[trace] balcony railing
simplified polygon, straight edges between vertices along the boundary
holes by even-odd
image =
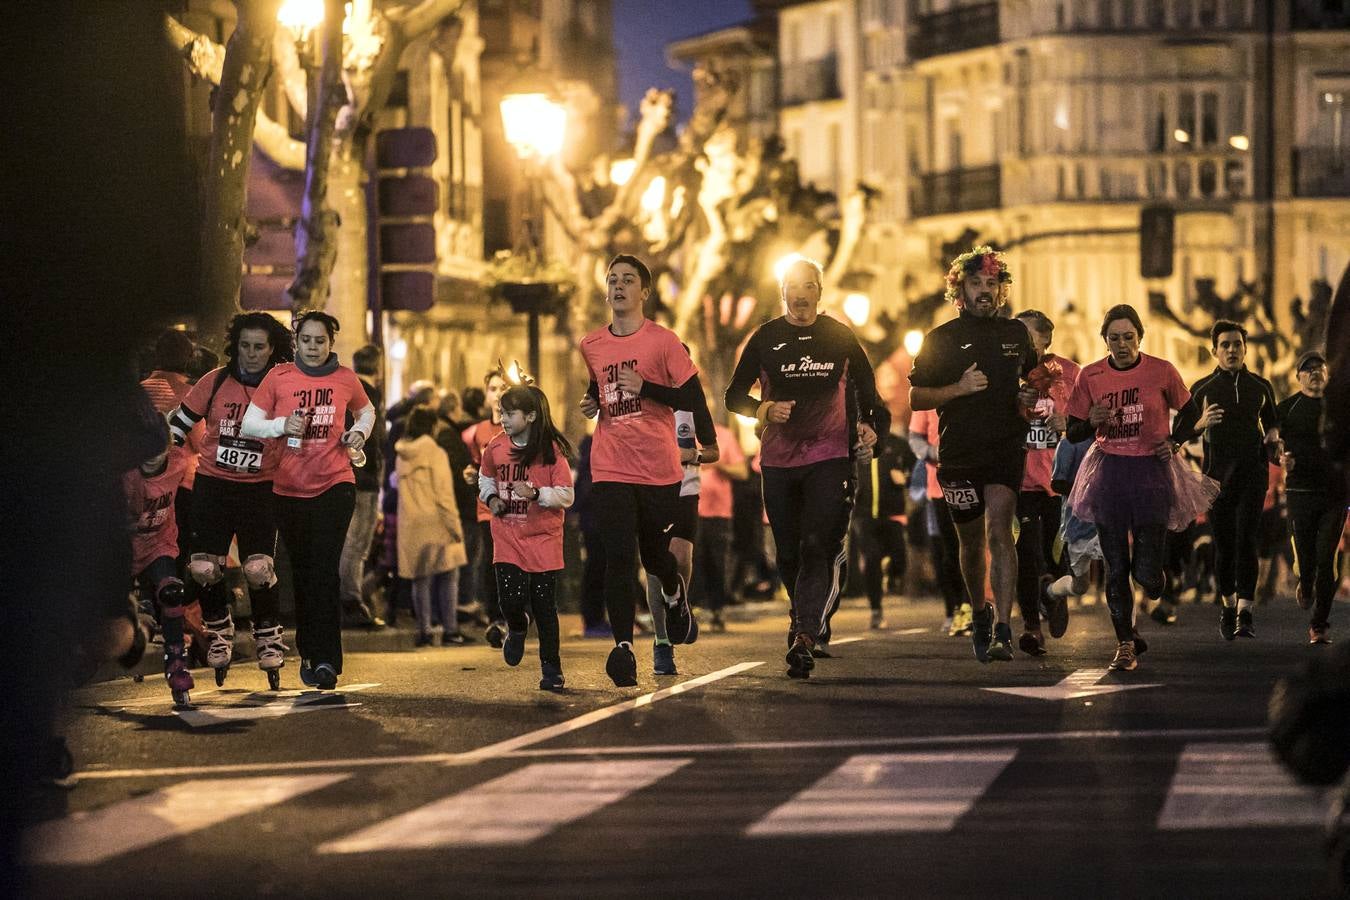
[[[942,12],[919,16],[909,35],[908,50],[910,58],[915,60],[997,44],[1000,40],[999,19],[999,5],[996,1],[962,6]]]
[[[1001,203],[1001,177],[999,165],[984,167],[922,174],[912,191],[910,207],[914,216],[929,216],[1000,207]]]
[[[831,55],[815,60],[786,64],[782,70],[782,96],[784,105],[794,105],[825,100],[839,99],[842,95],[839,87],[837,57]]]
[[[1350,197],[1350,147],[1303,147],[1294,149],[1294,192],[1297,197]]]

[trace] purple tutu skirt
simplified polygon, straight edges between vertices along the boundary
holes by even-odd
[[[1193,470],[1178,456],[1163,461],[1154,456],[1127,456],[1104,453],[1096,443],[1087,452],[1076,475],[1068,500],[1071,513],[1084,522],[1117,530],[1165,523],[1170,531],[1182,531],[1209,508],[1219,493],[1219,482]]]

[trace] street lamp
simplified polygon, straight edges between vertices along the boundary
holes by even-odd
[[[917,329],[912,329],[907,331],[903,338],[904,348],[911,357],[916,357],[922,347],[924,340],[924,336],[923,332]]]
[[[564,145],[567,117],[565,106],[552,100],[545,93],[531,91],[505,94],[499,106],[505,138],[522,162],[524,169],[525,208],[529,211],[523,216],[524,236],[517,246],[523,249],[532,263],[537,263],[541,248],[533,217],[534,211],[542,206],[540,164],[561,153]],[[546,284],[527,286],[532,289],[516,291],[517,297],[511,302],[516,312],[527,312],[528,356],[530,371],[537,374],[540,370],[539,347],[539,317],[544,308],[551,305],[554,293]]]
[[[870,313],[870,299],[866,294],[858,293],[850,293],[843,299],[843,312],[855,327],[861,327],[867,323]]]

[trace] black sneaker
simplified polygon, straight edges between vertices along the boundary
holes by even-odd
[[[804,636],[798,636],[786,656],[786,661],[788,666],[787,673],[790,678],[799,679],[808,679],[815,664],[810,641]]]
[[[1039,628],[1026,630],[1021,635],[1018,642],[1019,648],[1025,653],[1032,656],[1044,656],[1047,652],[1044,643],[1044,638]]]
[[[1043,576],[1041,580],[1041,598],[1045,613],[1050,636],[1056,639],[1063,637],[1067,630],[1069,619],[1069,611],[1067,597],[1056,597],[1051,595],[1048,590],[1049,585],[1054,582],[1051,576]]]
[[[1008,623],[999,623],[994,626],[993,637],[987,649],[987,660],[1010,661],[1014,658],[1010,626]]]
[[[697,635],[696,626],[693,625],[693,616],[689,605],[687,585],[682,575],[678,575],[679,591],[674,603],[664,598],[667,634],[672,644],[692,643],[691,636],[696,639]]]
[[[831,659],[835,657],[830,651],[826,642],[822,641],[814,645],[811,649],[812,657],[818,659]]]
[[[1139,633],[1137,629],[1133,629],[1133,649],[1136,657],[1141,656],[1148,650],[1149,646],[1147,642]]]
[[[1232,641],[1236,637],[1237,617],[1237,612],[1235,607],[1222,606],[1221,611],[1221,616],[1219,629],[1221,635],[1225,640]]]
[[[332,690],[336,688],[338,677],[334,667],[328,663],[321,663],[313,668],[314,686],[321,690]]]
[[[617,687],[632,687],[637,685],[637,669],[635,656],[629,644],[625,642],[617,645],[611,650],[606,663],[606,672]]]
[[[1237,636],[1248,638],[1255,638],[1255,634],[1253,620],[1253,616],[1250,610],[1244,610],[1237,613],[1237,624],[1235,634]]]
[[[508,666],[517,666],[523,658],[525,641],[527,632],[521,631],[508,630],[502,644],[503,659]]]
[[[979,609],[974,611],[972,617],[972,630],[971,634],[974,653],[977,660],[982,663],[987,663],[989,659],[989,650],[990,644],[993,639],[994,613],[993,607],[987,603],[983,603]]]
[[[505,640],[506,630],[504,623],[495,621],[490,623],[486,630],[484,636],[489,645],[495,649],[501,649]]]
[[[1151,619],[1161,625],[1172,625],[1177,623],[1177,616],[1174,606],[1166,601],[1160,600],[1149,613]]]
[[[549,663],[541,663],[541,679],[539,685],[539,690],[562,690],[565,686],[565,680],[560,667]]]

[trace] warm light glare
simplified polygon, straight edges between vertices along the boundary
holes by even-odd
[[[753,427],[757,425],[758,421],[756,418],[739,414],[734,414],[740,424],[746,427]]]
[[[506,373],[506,380],[513,385],[519,385],[522,383],[521,378],[521,371],[518,362],[513,360]]]
[[[845,296],[843,303],[843,311],[847,318],[852,322],[855,327],[861,327],[867,323],[870,312],[870,299],[867,295],[859,293],[851,293]]]
[[[612,162],[609,169],[609,176],[612,183],[618,186],[622,186],[628,183],[634,173],[636,166],[636,160],[632,159],[623,159]]]
[[[906,332],[903,338],[903,344],[905,349],[910,356],[917,356],[922,346],[924,339],[924,334],[919,330],[913,329]]]
[[[1184,143],[1188,143],[1190,140],[1190,136],[1188,132],[1183,129],[1177,128],[1179,129],[1174,130],[1174,137],[1177,142]]]
[[[391,359],[398,361],[406,360],[408,349],[408,345],[405,339],[399,338],[393,342],[389,349],[389,355]]]
[[[1235,135],[1229,138],[1229,145],[1240,151],[1248,151],[1250,144],[1249,139],[1244,135]]]
[[[500,111],[507,140],[520,156],[545,158],[557,155],[563,148],[566,123],[566,108],[560,104],[553,102],[544,93],[509,94],[500,101]]]
[[[781,257],[774,263],[773,270],[776,281],[781,285],[785,279],[788,269],[794,264],[800,261],[805,261],[819,268],[819,265],[812,259],[799,253],[793,252]]]
[[[277,14],[277,19],[280,24],[296,32],[305,33],[318,27],[324,19],[324,0],[284,0]]]
[[[656,176],[650,182],[640,198],[640,205],[643,210],[650,214],[660,210],[664,203],[665,195],[666,181],[663,176]]]

